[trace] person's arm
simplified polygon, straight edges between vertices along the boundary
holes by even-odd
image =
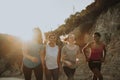
[[[61,65],[61,48],[57,48],[59,49],[57,59],[58,67],[62,66]]]
[[[79,46],[77,46],[77,49],[76,60],[77,65],[79,62],[80,50]]]
[[[72,64],[70,61],[66,60],[67,55],[66,54],[65,46],[64,46],[61,51],[61,62],[69,66],[73,65]]]
[[[31,60],[32,58],[28,53],[28,52],[25,48],[23,51],[23,56]]]
[[[66,59],[65,61],[66,56],[65,53],[66,53],[65,46],[64,46],[61,51],[61,62],[65,63]]]
[[[44,45],[43,47],[40,51],[40,56],[43,68],[44,70],[45,66],[45,59],[46,51],[46,47]]]
[[[106,47],[103,43],[103,51],[104,49],[102,56],[102,62],[104,62],[106,57]]]
[[[23,52],[23,56],[32,61],[33,62],[37,62],[38,60],[34,57],[28,54],[28,48],[25,46],[24,45]]]
[[[86,50],[90,48],[91,44],[92,43],[89,43],[87,44],[83,47],[82,52],[85,56],[85,57],[88,62],[88,57],[86,53]]]
[[[62,47],[61,52],[61,61],[63,64],[65,57],[65,53],[64,55],[65,52],[64,47]]]

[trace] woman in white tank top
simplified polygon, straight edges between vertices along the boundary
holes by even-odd
[[[45,63],[44,61],[45,65],[45,72],[46,80],[52,80],[53,77],[53,80],[58,80],[59,76],[59,72],[60,58],[60,50],[58,46],[56,44],[56,36],[54,34],[50,34],[48,38],[49,39],[49,43],[46,45],[45,50],[45,54],[44,59],[45,57]]]

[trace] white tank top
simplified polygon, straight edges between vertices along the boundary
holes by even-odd
[[[56,45],[55,47],[51,47],[48,45],[46,45],[46,65],[48,69],[54,69],[58,68],[57,60],[58,52],[58,46]]]

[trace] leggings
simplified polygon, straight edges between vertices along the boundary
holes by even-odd
[[[45,71],[46,80],[58,80],[59,76],[59,72],[58,68],[54,69],[50,69],[50,70],[46,68]]]
[[[31,80],[32,72],[33,70],[35,75],[36,79],[37,80],[43,80],[43,72],[42,65],[40,65],[34,68],[29,68],[24,65],[23,66],[23,72],[25,79],[26,80]]]

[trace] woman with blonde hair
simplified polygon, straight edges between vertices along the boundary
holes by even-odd
[[[42,68],[43,64],[43,59],[42,55],[43,57],[44,48],[42,42],[42,34],[40,29],[38,28],[34,28],[33,33],[34,33],[33,36],[33,40],[32,41],[27,43],[27,44],[24,45],[23,50],[23,72],[25,79],[26,80],[31,80],[32,72],[33,70],[36,78],[36,80],[42,80],[43,78],[43,66]]]
[[[74,80],[74,74],[76,69],[78,65],[79,60],[78,56],[80,53],[80,51],[79,46],[75,44],[75,35],[73,34],[69,34],[67,40],[67,44],[64,45],[61,52],[61,58],[63,66],[64,71],[68,79],[66,80]]]

